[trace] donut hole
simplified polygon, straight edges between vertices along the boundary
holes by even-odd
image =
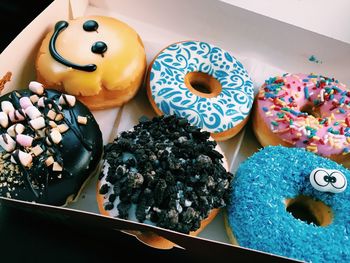
[[[309,114],[307,115],[311,115],[315,117],[316,118],[320,118],[322,117],[317,107],[316,109],[312,103],[308,103],[306,104],[305,105],[301,107],[300,111],[303,112],[305,112]]]
[[[332,223],[333,214],[331,208],[325,204],[321,201],[317,201],[307,196],[301,195],[294,198],[286,199],[286,211],[292,214],[295,218],[303,221],[309,224],[313,223],[318,226],[326,226]]]
[[[218,96],[221,92],[222,91],[222,87],[219,81],[212,76],[206,73],[200,72],[190,72],[185,75],[185,83],[186,87],[192,91],[192,93],[205,98],[210,98]]]

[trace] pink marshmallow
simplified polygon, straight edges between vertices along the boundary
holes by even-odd
[[[26,135],[22,134],[18,134],[16,137],[16,141],[21,145],[25,147],[28,147],[32,145],[33,139],[31,136]]]
[[[29,97],[21,97],[19,101],[22,108],[23,109],[25,109],[29,107],[29,106],[33,106],[33,105]]]

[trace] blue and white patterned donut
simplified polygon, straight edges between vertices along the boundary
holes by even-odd
[[[249,248],[308,262],[350,262],[350,189],[345,189],[350,176],[350,171],[342,166],[331,160],[307,151],[303,148],[291,148],[279,146],[268,146],[253,155],[240,165],[232,183],[232,189],[231,200],[227,210],[229,236],[236,239],[239,245]],[[305,213],[299,213],[309,210],[314,219],[306,218]],[[293,213],[292,204],[295,209]]]
[[[157,113],[166,115],[175,114],[182,117],[187,118],[190,123],[207,131],[216,139],[219,134],[239,126],[243,127],[242,122],[246,121],[251,109],[253,103],[254,91],[253,83],[243,65],[228,52],[218,47],[204,42],[192,41],[187,41],[173,44],[164,49],[156,56],[149,69],[148,95],[151,102]],[[186,74],[192,72],[200,72],[205,73],[215,78],[220,84],[222,88],[221,92],[216,96],[208,98],[193,93],[185,84],[185,78]],[[234,136],[238,131],[225,138]]]

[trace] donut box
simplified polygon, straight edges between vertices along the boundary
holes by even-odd
[[[268,76],[280,75],[286,72],[326,72],[345,83],[350,83],[349,67],[350,44],[321,35],[257,14],[218,0],[192,1],[162,1],[158,0],[142,1],[56,0],[22,31],[0,56],[0,76],[4,76],[8,71],[12,73],[11,81],[6,84],[4,93],[20,87],[26,87],[29,81],[35,79],[34,61],[36,53],[44,36],[58,21],[86,15],[104,15],[114,17],[131,25],[140,35],[144,43],[148,65],[156,54],[166,46],[172,43],[185,40],[201,40],[215,44],[233,53],[246,68],[257,90]],[[84,188],[77,201],[65,207],[59,207],[26,202],[13,199],[1,198],[2,204],[11,207],[25,209],[52,219],[62,221],[80,222],[121,232],[128,236],[134,231],[151,231],[175,243],[174,250],[184,248],[190,254],[199,258],[226,257],[251,259],[255,258],[280,261],[293,261],[289,259],[262,252],[231,245],[225,230],[223,210],[197,237],[190,236],[169,230],[132,221],[102,216],[99,212],[96,201],[96,178],[92,178]],[[147,99],[146,90],[144,86],[133,99],[122,107],[92,111],[102,131],[104,145],[112,141],[118,133],[131,129],[142,117],[153,118],[155,114]],[[227,159],[230,171],[234,174],[240,164],[260,148],[249,121],[245,128],[232,138],[219,144]],[[135,242],[140,242],[135,235]]]

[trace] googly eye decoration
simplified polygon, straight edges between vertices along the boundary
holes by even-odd
[[[337,193],[339,193],[344,192],[347,186],[347,181],[345,175],[341,172],[337,170],[333,170],[321,168],[315,168],[310,174],[310,182],[311,184],[316,190],[324,192]]]

